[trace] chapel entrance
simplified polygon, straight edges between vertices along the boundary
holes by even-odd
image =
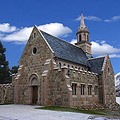
[[[37,104],[38,100],[38,87],[36,86],[32,86],[32,104]]]
[[[36,74],[32,74],[30,77],[30,104],[40,104],[40,100],[39,102],[40,98],[40,88],[39,85],[40,87],[39,82],[37,75]]]

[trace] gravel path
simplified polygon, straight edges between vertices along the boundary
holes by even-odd
[[[65,112],[51,111],[46,110],[34,109],[34,108],[38,106],[22,105],[0,105],[0,120],[87,120],[87,118],[91,115],[88,115],[80,113]]]
[[[90,115],[80,113],[66,112],[54,111],[44,110],[38,109],[34,109],[34,108],[39,106],[23,105],[0,105],[0,120],[120,120],[120,119],[111,119],[103,117],[98,117]]]

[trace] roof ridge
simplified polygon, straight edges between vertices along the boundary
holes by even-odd
[[[105,56],[104,56],[100,56],[102,57],[91,58],[87,59],[90,60],[96,59],[105,58]]]
[[[67,43],[80,49],[83,51],[82,49],[75,45],[67,41],[57,37],[48,33],[44,31],[39,29],[41,31],[47,34],[60,40]]]

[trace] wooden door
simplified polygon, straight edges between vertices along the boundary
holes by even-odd
[[[32,101],[33,104],[37,104],[38,98],[38,87],[37,86],[33,86]]]

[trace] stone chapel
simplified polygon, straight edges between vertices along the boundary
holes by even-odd
[[[115,83],[114,78],[114,72],[110,60],[108,53],[104,57],[93,58],[91,51],[91,44],[89,38],[89,33],[88,28],[84,25],[83,13],[81,13],[81,23],[76,34],[77,36],[77,43],[74,45],[38,29],[36,25],[34,27],[25,48],[23,53],[19,62],[19,66],[18,73],[13,75],[12,81],[13,95],[13,100],[15,104],[36,104],[44,106],[61,106],[74,108],[87,109],[92,109],[96,108],[101,109],[104,107],[108,108],[112,108],[117,104],[116,101]]]

